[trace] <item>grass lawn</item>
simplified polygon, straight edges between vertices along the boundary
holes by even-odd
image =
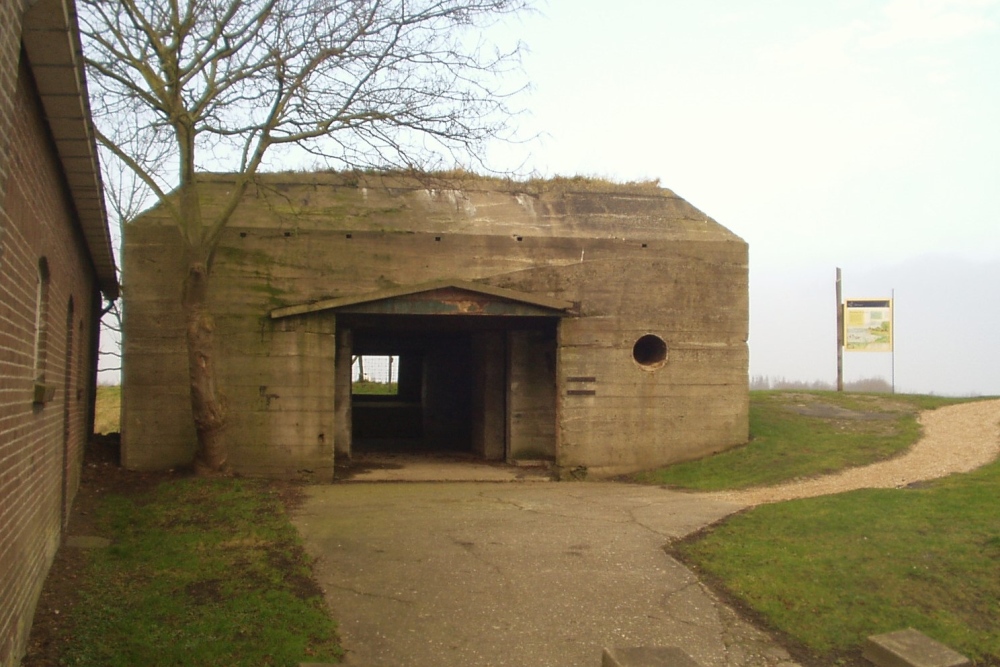
[[[761,506],[732,517],[673,547],[676,555],[720,589],[761,615],[765,622],[784,633],[821,664],[860,661],[858,651],[867,635],[913,627],[965,654],[981,665],[1000,665],[1000,461],[973,472],[896,490],[861,490],[832,496]],[[758,395],[757,441],[781,441],[796,429],[816,427],[808,417],[804,425],[790,427],[783,418],[775,433],[772,419],[760,419],[762,397]],[[733,485],[745,486],[743,471],[733,470]],[[905,397],[912,405],[922,405],[923,398]],[[845,438],[846,448],[855,440],[853,435]]]
[[[98,385],[97,390],[95,412],[94,432],[98,434],[116,433],[120,431],[121,385]]]
[[[392,382],[388,383],[369,381],[359,381],[352,381],[352,393],[356,395],[390,395],[394,396],[398,394],[398,383]]]
[[[184,665],[214,666],[293,666],[301,662],[338,661],[340,654],[334,624],[330,619],[295,530],[289,522],[274,487],[260,481],[170,478],[141,494],[108,495],[99,501],[96,524],[99,533],[112,538],[111,547],[92,550],[79,577],[79,602],[69,609],[70,642],[62,652],[67,664],[112,667]]]
[[[704,459],[679,464],[635,475],[635,481],[699,490],[720,490],[772,485],[798,478],[816,476],[893,457],[917,441],[920,432],[916,417],[918,411],[971,400],[912,395],[860,394],[815,391],[755,391],[750,393],[750,443]]]

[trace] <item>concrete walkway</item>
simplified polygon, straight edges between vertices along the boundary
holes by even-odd
[[[545,483],[545,470],[373,455],[344,473],[349,482],[308,488],[308,500],[294,519],[310,551],[318,560],[317,574],[340,626],[349,665],[370,667],[445,666],[582,667],[600,665],[602,647],[677,646],[705,667],[792,667],[788,654],[770,638],[741,620],[663,550],[664,545],[751,504],[873,486],[895,486],[974,468],[994,459],[1000,451],[1000,400],[947,407],[920,416],[926,435],[906,456],[824,478],[773,488],[714,494],[688,494],[651,487],[609,483]],[[450,480],[454,483],[376,483],[372,481]]]
[[[339,626],[349,665],[372,667],[438,666],[598,667],[603,647],[678,646],[706,667],[774,666],[791,664],[788,654],[767,636],[747,624],[709,592],[690,571],[664,553],[664,545],[738,509],[741,505],[657,488],[609,483],[352,483],[309,487],[307,500],[294,518],[310,553],[318,559],[317,574]]]

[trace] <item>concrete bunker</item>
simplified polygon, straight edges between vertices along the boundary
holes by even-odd
[[[335,462],[365,451],[453,452],[489,460],[550,459],[561,476],[611,476],[698,457],[746,442],[748,426],[748,248],[742,239],[669,190],[654,184],[617,184],[585,179],[515,182],[463,174],[287,173],[258,175],[223,232],[214,260],[210,301],[216,324],[217,383],[227,407],[226,437],[232,469],[246,475],[333,479]],[[194,448],[183,321],[178,295],[185,260],[172,216],[159,205],[124,229],[126,300],[123,385],[123,463],[133,469],[170,468],[190,461]],[[351,357],[363,355],[399,355],[400,387],[388,398],[356,397],[351,394]],[[233,183],[232,175],[201,174],[204,215],[218,209]]]
[[[335,454],[347,457],[366,452],[457,453],[494,461],[556,460],[556,345],[559,320],[571,313],[572,303],[468,283],[451,282],[432,284],[275,310],[272,319],[322,312],[332,313],[336,319],[336,340],[334,410],[336,414]],[[392,394],[367,394],[354,391],[353,360],[363,356],[397,358],[396,391]]]

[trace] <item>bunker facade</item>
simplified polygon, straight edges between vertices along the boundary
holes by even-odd
[[[515,183],[462,175],[421,177],[385,174],[282,174],[260,175],[235,212],[214,259],[210,300],[216,321],[217,369],[228,418],[226,437],[232,469],[246,474],[331,479],[335,460],[375,448],[413,452],[451,451],[495,461],[549,460],[564,477],[616,475],[699,457],[746,442],[748,434],[748,247],[744,241],[670,191],[653,185],[617,185],[578,179]],[[133,469],[168,468],[190,462],[195,447],[180,296],[184,264],[178,231],[164,212],[155,208],[125,229],[125,350],[122,461]],[[393,396],[370,396],[352,392],[352,359],[381,354],[398,359],[398,389]],[[224,176],[205,176],[204,208],[211,210],[233,182]]]

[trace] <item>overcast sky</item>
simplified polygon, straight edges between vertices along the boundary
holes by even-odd
[[[533,90],[519,101],[527,113],[516,120],[522,137],[541,136],[527,145],[497,147],[487,161],[525,174],[601,176],[621,181],[655,178],[749,242],[751,259],[751,375],[834,382],[836,375],[834,274],[843,268],[845,298],[896,297],[896,354],[845,354],[846,379],[876,376],[895,381],[899,392],[1000,395],[1000,0],[588,0],[539,0],[538,11],[507,22],[493,33],[501,41],[519,37],[528,47],[523,70]]]
[[[551,0],[507,27],[530,47],[523,66],[534,90],[523,101],[529,113],[519,120],[523,135],[542,134],[529,148],[496,149],[494,161],[541,175],[595,175],[620,180],[655,178],[749,242],[751,257],[751,374],[833,382],[836,376],[834,275],[836,266],[844,270],[844,297],[883,297],[895,290],[897,301],[897,345],[894,369],[891,354],[845,354],[846,376],[895,378],[898,391],[952,394],[1000,394],[1000,78],[1000,0],[829,0],[820,4],[794,0]]]

